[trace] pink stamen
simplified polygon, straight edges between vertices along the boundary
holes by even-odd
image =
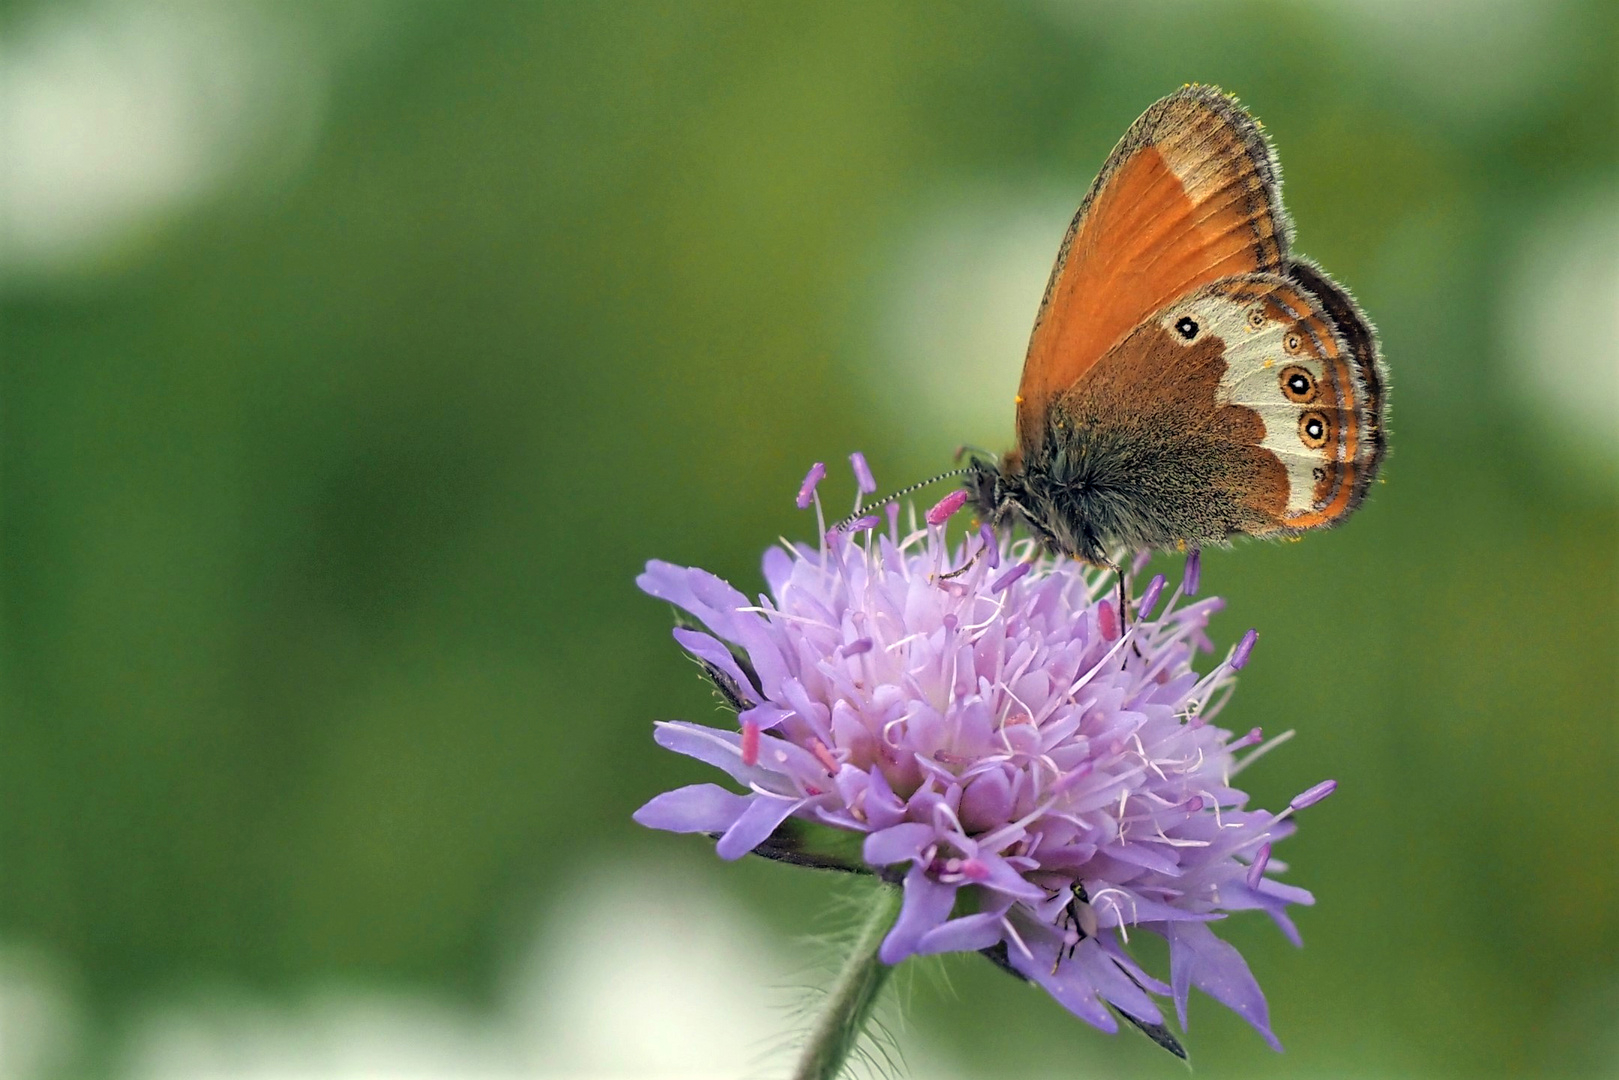
[[[925,518],[928,524],[932,526],[943,525],[947,520],[964,506],[968,499],[968,492],[963,489],[958,489],[947,495],[926,512]]]
[[[1110,642],[1117,640],[1120,635],[1115,609],[1111,600],[1105,599],[1097,604],[1098,623],[1101,634],[1104,640]]]
[[[960,871],[963,876],[975,882],[983,882],[990,877],[989,867],[983,862],[976,858],[969,858],[962,861]]]
[[[812,739],[810,748],[815,757],[827,770],[829,774],[835,775],[840,770],[840,764],[823,742],[818,739]]]
[[[742,726],[741,750],[743,763],[748,766],[755,766],[758,762],[761,730],[759,724],[754,721],[745,721]]]

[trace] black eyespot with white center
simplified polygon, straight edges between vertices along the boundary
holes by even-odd
[[[1182,316],[1175,324],[1175,329],[1184,339],[1190,341],[1199,333],[1199,324],[1189,316]]]
[[[1307,368],[1299,365],[1288,365],[1279,372],[1279,383],[1282,393],[1292,402],[1306,404],[1314,402],[1317,397],[1317,384],[1313,375]]]
[[[1331,433],[1330,423],[1320,411],[1310,410],[1301,415],[1299,423],[1299,433],[1302,442],[1311,449],[1320,449],[1328,443]]]

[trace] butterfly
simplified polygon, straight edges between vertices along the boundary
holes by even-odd
[[[973,457],[964,471],[969,501],[992,526],[1021,521],[1047,550],[1110,566],[1109,551],[1220,545],[1239,535],[1287,537],[1340,524],[1361,504],[1385,454],[1386,377],[1373,328],[1350,295],[1314,263],[1291,254],[1291,227],[1281,204],[1279,166],[1261,127],[1234,99],[1214,87],[1189,85],[1153,104],[1128,130],[1102,167],[1063,240],[1035,322],[1016,399],[1016,447],[995,462]]]

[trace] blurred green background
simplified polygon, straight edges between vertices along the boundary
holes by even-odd
[[[1393,448],[1384,484],[1348,528],[1299,542],[1208,553],[1204,588],[1230,597],[1221,641],[1257,625],[1264,639],[1226,720],[1300,734],[1247,778],[1270,806],[1326,775],[1342,785],[1286,847],[1293,880],[1316,891],[1297,952],[1258,917],[1228,924],[1271,1000],[1280,1057],[1208,998],[1194,1000],[1189,1043],[1203,1077],[1619,1076],[1616,483],[1619,472],[1619,8],[1609,2],[1434,2],[623,4],[58,0],[0,6],[0,604],[0,1065],[8,1076],[722,1076],[769,1070],[789,1013],[760,999],[818,981],[808,947],[841,883],[763,863],[720,864],[700,840],[640,833],[628,816],[650,794],[706,775],[652,745],[652,718],[712,718],[713,703],[667,636],[668,611],[631,584],[648,557],[704,565],[755,591],[764,544],[812,528],[791,502],[807,464],[865,449],[884,488],[939,471],[961,441],[1003,447],[1027,328],[1065,223],[1114,140],[1148,103],[1187,81],[1219,82],[1261,117],[1280,150],[1297,245],[1354,290],[1378,325],[1393,376]],[[972,956],[902,979],[909,1003],[896,1035],[918,1077],[1173,1076],[1180,1066],[1135,1035],[1103,1036]]]

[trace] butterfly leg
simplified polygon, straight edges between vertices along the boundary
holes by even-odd
[[[1132,597],[1132,592],[1129,582],[1129,573],[1122,564],[1106,561],[1102,565],[1114,573],[1116,585],[1115,591],[1119,623],[1119,629],[1121,636],[1129,631],[1129,604]],[[1145,659],[1139,644],[1132,641],[1132,650],[1138,658]]]
[[[947,580],[955,578],[967,572],[984,554],[987,550],[987,545],[980,547],[963,565],[952,571],[940,575],[940,580]]]
[[[1117,565],[1109,564],[1115,575],[1119,623],[1121,637],[1129,628],[1129,608],[1130,590],[1127,572],[1123,565]]]

